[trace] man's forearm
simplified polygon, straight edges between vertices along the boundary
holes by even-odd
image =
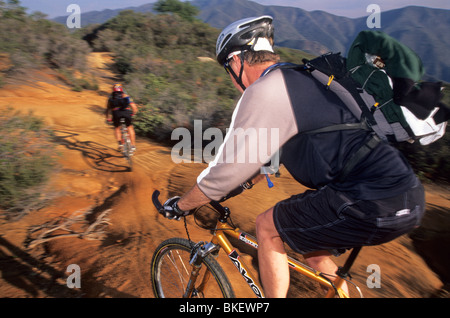
[[[181,210],[185,211],[189,211],[196,208],[204,205],[210,202],[211,201],[200,189],[196,183],[185,195],[184,194],[181,198],[178,203],[178,206]]]
[[[182,196],[178,203],[179,208],[184,211],[189,211],[209,203],[212,200],[206,196],[200,189],[196,183],[186,194]],[[258,174],[249,180],[253,185],[264,179],[264,174]]]
[[[133,115],[136,115],[138,112],[138,108],[137,106],[133,101],[130,105],[132,109]]]

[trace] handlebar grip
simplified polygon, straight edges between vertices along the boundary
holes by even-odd
[[[152,195],[152,201],[157,210],[159,211],[163,210],[163,207],[158,198],[160,194],[160,191],[156,190],[155,190]]]

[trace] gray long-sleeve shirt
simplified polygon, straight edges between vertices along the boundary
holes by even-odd
[[[368,132],[363,130],[331,132],[314,135],[302,135],[301,132],[336,124],[358,121],[334,93],[324,90],[322,86],[308,74],[291,69],[277,69],[259,79],[245,90],[234,111],[230,127],[215,158],[197,178],[197,183],[201,191],[211,200],[218,200],[254,175],[281,150],[281,161],[296,180],[311,188],[318,188],[327,184],[352,195],[357,198],[371,200],[395,195],[409,188],[414,182],[415,177],[409,165],[396,149],[386,144],[379,145],[362,163],[358,164],[345,182],[337,183],[333,180],[341,170],[346,160],[367,138]]]

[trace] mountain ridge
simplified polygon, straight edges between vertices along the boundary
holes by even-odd
[[[353,18],[334,15],[321,10],[309,11],[300,8],[269,5],[262,5],[252,1],[244,0],[195,0],[190,3],[200,9],[199,19],[219,29],[241,18],[250,16],[269,15],[274,16],[275,36],[275,42],[277,46],[299,49],[312,54],[319,55],[331,51],[346,54],[353,40],[360,31],[369,29],[366,24],[367,17]],[[450,47],[450,17],[450,10],[412,6],[408,6],[404,8],[381,12],[381,28],[377,29],[390,35],[411,48],[421,57],[427,74],[427,79],[440,80],[450,82],[450,60],[445,56]],[[142,6],[113,10],[94,11],[84,13],[81,21],[83,26],[93,23],[103,23],[124,10],[133,10],[139,12],[152,12],[153,2]],[[67,17],[59,17],[52,20],[62,23],[66,22]]]

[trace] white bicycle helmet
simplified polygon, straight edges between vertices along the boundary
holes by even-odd
[[[224,65],[227,59],[230,54],[237,51],[241,52],[246,50],[261,51],[268,51],[273,52],[273,48],[268,39],[273,39],[274,29],[272,24],[273,18],[266,15],[266,16],[246,18],[235,22],[224,28],[218,38],[216,45],[216,57],[220,65]]]

